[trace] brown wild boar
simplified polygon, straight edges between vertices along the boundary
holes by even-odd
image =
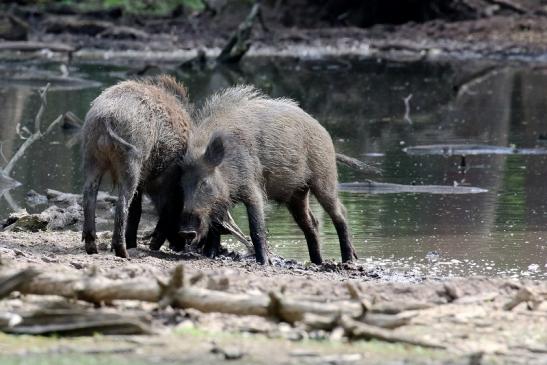
[[[309,196],[311,192],[330,216],[335,226],[340,242],[342,261],[350,261],[356,256],[350,238],[345,216],[345,210],[337,195],[337,178],[336,155],[330,135],[318,122],[289,99],[271,99],[250,86],[240,86],[227,89],[210,97],[196,114],[186,153],[181,159],[181,183],[184,199],[180,234],[188,240],[197,241],[207,239],[205,253],[211,252],[220,241],[219,233],[213,229],[209,232],[210,224],[222,220],[229,208],[240,201],[246,206],[252,240],[257,262],[263,264],[267,262],[264,206],[267,199],[286,204],[293,217],[304,233],[312,262],[318,264],[322,263],[317,222],[309,207]]]
[[[115,211],[115,218],[112,242],[112,248],[118,257],[128,257],[124,237],[128,248],[136,247],[136,235],[141,213],[142,193],[149,194],[160,216],[150,244],[152,249],[159,249],[166,238],[174,245],[178,239],[177,220],[180,214],[182,197],[178,183],[178,166],[175,162],[176,156],[185,151],[191,119],[187,111],[188,105],[186,89],[170,76],[163,75],[153,78],[121,82],[105,90],[92,103],[83,127],[83,166],[85,175],[84,196],[84,220],[82,237],[87,254],[97,254],[95,218],[96,197],[102,177],[108,171],[119,190]]]

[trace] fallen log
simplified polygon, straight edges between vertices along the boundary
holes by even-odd
[[[351,339],[362,339],[369,340],[374,339],[394,343],[403,343],[411,345],[437,349],[446,349],[446,346],[435,342],[423,340],[401,334],[398,334],[388,330],[363,323],[352,319],[346,316],[341,316],[337,323],[345,330],[347,336]]]
[[[10,276],[5,277],[0,280],[0,299],[8,295],[13,291],[18,290],[21,285],[34,277],[38,274],[35,270],[31,269],[25,269],[27,270],[20,271]]]
[[[25,51],[29,52],[34,51],[39,51],[45,49],[47,49],[53,52],[65,52],[69,53],[73,52],[77,49],[69,45],[57,43],[38,42],[28,41],[9,41],[5,42],[0,42],[0,51],[6,50],[13,51]]]
[[[158,303],[161,307],[167,305],[184,309],[190,308],[205,312],[215,312],[245,316],[252,315],[270,318],[287,322],[292,324],[300,322],[313,329],[333,330],[342,328],[348,338],[356,340],[376,340],[401,343],[437,349],[445,349],[443,345],[434,342],[407,336],[391,329],[406,325],[415,312],[400,313],[394,316],[387,314],[374,314],[388,306],[381,303],[373,304],[356,300],[346,300],[331,302],[314,301],[289,297],[273,292],[268,295],[256,294],[233,293],[188,286],[196,280],[185,278],[182,264],[174,270],[171,280],[167,282],[161,279],[154,280],[140,279],[113,280],[99,276],[94,272],[83,275],[79,273],[40,273],[17,285],[17,290],[22,294],[45,295],[54,295],[72,299],[77,299],[97,304],[108,303],[118,300],[134,300]],[[4,316],[2,330],[14,333],[45,334],[57,333],[72,334],[86,334],[96,331],[103,333],[147,333],[147,328],[139,322],[124,318],[105,318],[90,313],[39,312],[29,316],[22,315],[22,322],[20,317]],[[0,273],[0,283],[17,276],[21,271],[5,270]],[[390,307],[390,312],[400,312]]]
[[[476,194],[488,192],[488,190],[483,188],[468,186],[436,185],[409,185],[389,183],[378,182],[370,180],[363,182],[341,183],[338,184],[339,191],[344,192],[356,193],[377,194],[406,193],[444,194]]]
[[[185,279],[182,265],[175,269],[172,279],[167,283],[161,279],[151,280],[137,278],[121,280],[113,280],[93,274],[83,275],[79,273],[40,273],[18,285],[17,290],[23,294],[46,295],[54,295],[72,299],[77,299],[97,304],[108,303],[118,300],[134,300],[159,303],[163,306],[168,305],[178,308],[192,308],[204,312],[215,312],[238,315],[253,315],[272,318],[290,323],[304,321],[310,315],[321,318],[338,318],[342,316],[363,320],[370,325],[380,323],[383,328],[394,328],[406,324],[409,318],[406,314],[392,316],[388,314],[376,315],[388,308],[390,313],[400,313],[401,311],[382,303],[364,305],[361,301],[351,300],[344,300],[329,302],[314,301],[307,299],[292,298],[273,292],[267,295],[232,293],[189,286],[193,278]],[[20,271],[4,270],[0,275],[0,283],[11,278]],[[410,306],[415,310],[427,306]]]
[[[93,310],[91,311],[79,309],[67,309],[59,310],[45,309],[22,315],[17,321],[15,325],[9,325],[0,329],[6,333],[19,334],[42,335],[65,335],[74,336],[93,335],[97,333],[108,335],[114,334],[119,335],[152,334],[152,330],[142,321],[139,318],[101,311]]]

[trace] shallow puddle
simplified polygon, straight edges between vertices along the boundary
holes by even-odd
[[[401,192],[385,194],[342,192],[341,196],[347,209],[355,246],[362,260],[393,270],[433,276],[467,275],[472,274],[547,277],[547,156],[543,154],[470,153],[463,159],[460,153],[408,154],[404,148],[427,145],[492,146],[540,150],[545,147],[547,104],[544,91],[547,86],[547,70],[538,68],[504,67],[477,82],[470,81],[475,73],[482,75],[481,65],[457,64],[398,63],[367,61],[309,61],[303,62],[247,60],[238,68],[227,68],[214,71],[195,71],[169,70],[188,85],[192,98],[198,101],[211,92],[236,83],[251,82],[271,95],[294,98],[330,131],[338,151],[380,166],[384,171],[382,176],[371,176],[340,167],[340,181],[351,182],[369,179],[393,184],[471,186],[488,190],[477,194],[431,194],[427,192]],[[47,81],[52,83],[44,120],[50,122],[59,114],[69,110],[83,118],[91,101],[106,87],[136,71],[130,67],[95,65],[70,66],[70,79],[63,80],[58,64],[26,63],[3,63],[0,68],[3,80],[0,84],[0,137],[3,155],[9,158],[23,141],[17,134],[17,124],[31,128],[39,101],[35,88]],[[5,217],[15,204],[26,207],[25,194],[30,188],[42,193],[48,188],[69,192],[79,192],[82,184],[79,147],[74,133],[58,130],[46,139],[34,145],[16,167],[12,175],[23,184],[11,192],[11,206],[4,197],[0,203],[0,213]],[[303,236],[284,207],[273,205],[268,210],[269,239],[274,251],[288,258],[307,260],[307,249]],[[334,228],[321,208],[315,202],[312,207],[319,219],[325,257],[340,259],[338,243]],[[246,231],[244,210],[240,206],[233,211],[236,219]]]

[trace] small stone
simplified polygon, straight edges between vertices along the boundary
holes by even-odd
[[[84,265],[79,262],[74,261],[70,263],[73,267],[79,270],[84,268]]]

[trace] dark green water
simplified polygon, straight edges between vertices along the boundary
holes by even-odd
[[[316,118],[330,131],[338,151],[380,165],[385,173],[380,177],[367,176],[341,167],[340,181],[362,181],[366,178],[402,184],[470,185],[488,189],[487,193],[470,195],[398,194],[340,194],[347,209],[355,245],[362,260],[414,274],[462,275],[473,274],[547,277],[547,187],[547,156],[486,155],[466,157],[466,173],[460,170],[461,157],[409,156],[401,150],[407,146],[430,144],[463,143],[526,147],[543,147],[543,136],[547,134],[547,71],[539,68],[500,67],[458,93],[458,85],[475,73],[481,75],[483,65],[430,64],[422,63],[404,64],[369,61],[339,61],[289,62],[246,61],[239,69],[223,69],[215,71],[170,71],[187,84],[194,100],[198,101],[215,90],[238,83],[252,83],[271,95],[291,97]],[[31,189],[44,192],[46,188],[79,193],[82,183],[78,145],[70,145],[73,134],[59,130],[31,148],[11,175],[24,184],[10,193],[14,201],[25,207],[25,193]],[[17,123],[30,128],[39,104],[35,89],[45,83],[45,79],[60,75],[58,64],[0,64],[0,138],[4,155],[9,158],[23,141],[16,134]],[[90,103],[102,89],[128,76],[126,67],[97,65],[71,66],[71,77],[80,78],[80,82],[53,79],[45,121],[51,121],[60,113],[70,110],[83,118]],[[307,249],[303,236],[284,208],[273,205],[268,210],[269,241],[276,253],[300,260],[308,260]],[[338,243],[334,228],[319,206],[314,203],[313,208],[320,220],[324,256],[339,259]],[[404,119],[405,109],[404,98],[410,95],[410,123]],[[243,209],[235,209],[236,220],[246,229]],[[4,217],[13,208],[2,198],[0,212]]]

